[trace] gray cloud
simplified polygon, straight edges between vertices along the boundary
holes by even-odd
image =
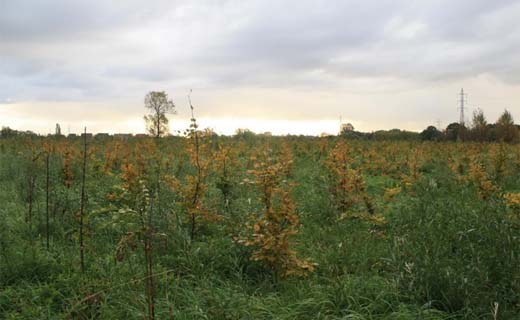
[[[95,84],[89,81],[71,79],[94,75],[111,78],[117,83],[126,78],[147,82],[178,81],[185,77],[205,78],[208,84],[226,85],[227,80],[232,85],[272,82],[277,78],[286,83],[285,78],[300,80],[317,70],[339,77],[391,76],[435,80],[445,74],[448,78],[488,72],[505,79],[515,79],[508,72],[507,66],[517,62],[514,53],[520,43],[518,34],[520,7],[513,1],[459,1],[454,4],[448,1],[424,1],[419,4],[408,1],[255,1],[209,1],[204,4],[155,2],[146,5],[136,1],[115,2],[97,1],[44,1],[3,2],[0,17],[0,39],[4,40],[0,51],[2,72],[25,82],[32,74],[55,83],[63,77],[69,85],[80,88]],[[65,75],[56,77],[58,71]]]
[[[0,30],[0,38],[4,41],[12,41],[27,40],[39,42],[66,41],[80,37],[99,36],[106,30],[124,29],[136,24],[145,23],[150,19],[157,19],[162,10],[173,6],[167,1],[155,1],[155,4],[144,5],[139,1],[132,0],[122,1],[79,1],[57,0],[44,1],[34,0],[20,0],[18,1],[2,1],[1,5]]]
[[[191,1],[115,1],[22,0],[0,2],[0,104],[9,101],[45,101],[110,102],[141,101],[146,91],[159,89],[184,95],[189,87],[208,93],[202,100],[208,103],[222,91],[257,88],[261,90],[275,89],[296,94],[313,91],[329,94],[347,91],[353,94],[399,92],[487,76],[507,86],[520,85],[520,59],[517,54],[520,48],[520,4],[513,0],[464,0],[460,1],[436,0],[414,1],[405,0],[341,1],[259,1],[213,0],[197,2]],[[338,106],[328,113],[338,114]],[[223,114],[227,111],[211,110],[216,114]]]

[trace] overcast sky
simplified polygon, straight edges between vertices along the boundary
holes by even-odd
[[[201,126],[215,128],[217,132],[230,133],[239,127],[247,127],[260,132],[318,134],[322,132],[336,133],[340,117],[362,131],[397,128],[420,130],[431,124],[444,126],[458,119],[457,94],[463,86],[469,95],[468,119],[475,108],[480,107],[492,123],[506,107],[520,120],[520,0],[468,0],[276,1],[216,1],[0,0],[0,125],[48,133],[59,121],[64,131],[78,132],[85,124],[93,132],[143,132],[144,95],[150,91],[167,91],[177,107],[179,114],[172,116],[172,131],[186,128],[189,111],[186,95],[193,88],[192,97]]]

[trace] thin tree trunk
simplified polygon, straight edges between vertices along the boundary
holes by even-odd
[[[193,133],[195,134],[196,160],[197,174],[197,178],[194,195],[192,201],[191,225],[190,240],[194,240],[195,235],[196,231],[196,221],[195,212],[196,214],[195,208],[196,208],[199,196],[199,192],[201,181],[201,177],[202,173],[199,156],[199,144],[198,135],[196,131]]]
[[[160,125],[161,119],[160,117],[161,113],[159,109],[158,108],[160,107],[156,107],[156,125],[157,132],[156,134],[156,138],[160,138]]]
[[[50,156],[50,152],[48,151],[46,155],[46,207],[46,225],[45,229],[46,235],[46,248],[48,251],[50,246],[49,215],[49,203],[50,179],[49,164]]]
[[[32,230],[32,225],[33,207],[33,203],[35,180],[35,179],[31,172],[31,175],[29,179],[29,186],[28,205],[28,212],[27,221],[31,232]]]
[[[147,231],[147,233],[145,236],[145,249],[146,271],[146,278],[147,276],[146,285],[147,289],[148,311],[149,319],[151,320],[155,319],[155,292],[153,274],[152,246],[151,231]]]
[[[84,145],[83,156],[82,177],[81,182],[81,196],[80,201],[79,234],[80,256],[80,267],[82,274],[85,270],[84,251],[84,221],[85,199],[85,185],[86,175],[87,153],[87,131],[85,126],[83,141]]]
[[[160,158],[157,158],[157,171],[156,192],[156,205],[158,209],[158,215],[164,222],[164,229],[166,234],[170,233],[169,232],[169,226],[168,215],[165,210],[162,209],[161,198],[161,178],[162,170]],[[166,250],[168,250],[168,238],[165,238],[165,240],[164,245]]]
[[[31,172],[29,182],[29,197],[28,202],[29,200],[28,209],[28,215],[27,219],[29,230],[30,243],[32,252],[34,258],[35,254],[34,245],[33,224],[33,207],[34,195],[35,183],[36,179],[31,168]]]
[[[148,222],[146,219],[142,219],[144,226],[144,240],[145,262],[145,273],[146,279],[145,283],[148,307],[148,316],[150,320],[155,320],[155,288],[153,276],[153,262],[152,239],[154,231],[153,226],[153,221],[154,199],[152,198],[151,200],[148,217]]]

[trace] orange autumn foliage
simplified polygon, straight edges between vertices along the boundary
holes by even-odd
[[[304,259],[300,259],[292,248],[291,238],[298,233],[299,219],[295,209],[295,204],[290,195],[293,185],[287,180],[288,170],[292,164],[292,158],[290,154],[280,154],[277,160],[268,151],[264,151],[259,157],[255,157],[254,169],[248,171],[254,178],[253,182],[260,191],[260,200],[262,204],[262,211],[256,214],[253,223],[248,226],[252,234],[246,239],[238,240],[244,245],[254,248],[251,260],[264,262],[277,277],[304,276],[315,269],[316,264]],[[289,151],[284,147],[285,152]]]

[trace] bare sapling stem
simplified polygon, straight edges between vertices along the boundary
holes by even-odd
[[[80,205],[79,228],[80,264],[80,269],[83,274],[85,270],[84,251],[84,222],[85,200],[85,183],[86,177],[87,155],[87,131],[85,126],[83,137],[83,158],[82,169],[81,188]]]
[[[50,159],[50,150],[47,150],[46,155],[45,161],[46,167],[46,218],[45,216],[46,221],[45,225],[46,241],[46,249],[49,250],[50,244],[50,240],[49,219],[50,211],[49,213],[50,207],[49,209],[50,199],[50,163],[49,165]]]

